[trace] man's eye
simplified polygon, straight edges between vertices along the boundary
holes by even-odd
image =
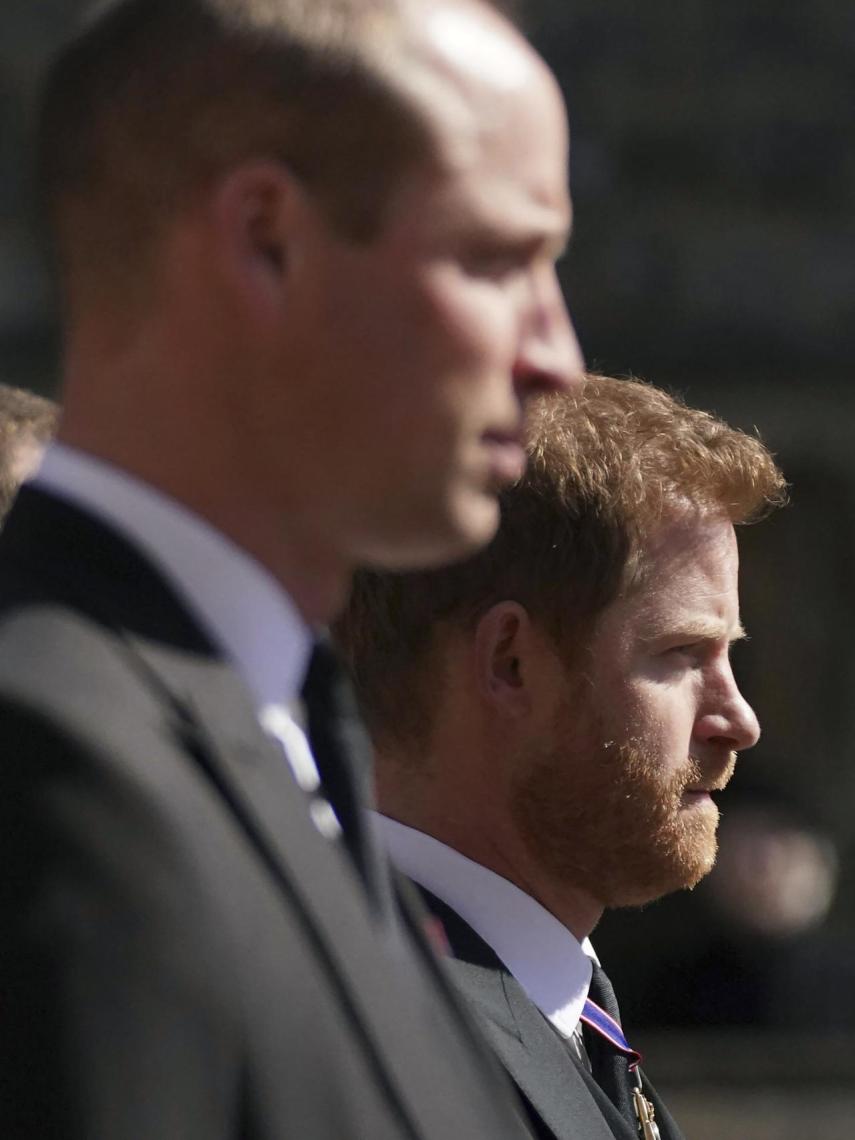
[[[463,258],[466,269],[475,276],[500,278],[523,271],[528,267],[534,255],[534,251],[530,243],[512,244],[504,244],[496,242],[473,246]]]
[[[468,271],[476,276],[499,278],[506,276],[518,271],[523,264],[523,260],[516,252],[504,251],[492,251],[490,252],[480,252],[469,257],[466,263]]]
[[[665,655],[688,656],[694,657],[698,655],[700,647],[698,643],[688,643],[670,647],[665,651]]]

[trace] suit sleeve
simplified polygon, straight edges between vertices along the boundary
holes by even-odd
[[[88,740],[48,721],[48,717],[0,702],[0,1136],[25,1140],[213,1140],[240,1132],[236,1018],[229,1006],[228,968],[211,907],[164,804],[143,793]]]

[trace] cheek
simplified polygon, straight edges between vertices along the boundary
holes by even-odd
[[[368,386],[382,387],[379,414],[387,432],[409,429],[416,450],[432,450],[481,433],[485,423],[515,423],[519,412],[512,381],[515,356],[514,326],[511,308],[495,288],[476,283],[446,265],[424,275],[404,293],[389,297],[388,321],[378,333],[380,358],[367,377]]]
[[[435,266],[426,276],[423,295],[425,320],[432,329],[446,352],[489,368],[510,369],[513,363],[518,337],[518,321],[511,291],[498,282],[470,277],[452,263]]]
[[[663,772],[674,771],[685,765],[691,752],[694,721],[693,710],[695,706],[694,687],[688,677],[679,683],[664,684],[650,681],[641,682],[627,689],[624,704],[624,722],[627,736],[640,742],[650,754],[657,759]]]

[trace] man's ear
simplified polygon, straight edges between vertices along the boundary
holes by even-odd
[[[221,268],[240,299],[260,315],[280,315],[289,282],[299,264],[303,235],[310,207],[307,193],[302,183],[286,165],[266,160],[259,160],[239,166],[227,174],[215,189],[211,203],[211,218],[217,257]]]
[[[500,715],[515,717],[524,715],[530,710],[532,702],[531,683],[529,666],[534,634],[530,616],[523,606],[513,601],[502,601],[491,607],[478,622],[475,633],[475,663],[479,691],[483,700],[492,705]]]

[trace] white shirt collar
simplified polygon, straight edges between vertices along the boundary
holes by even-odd
[[[311,647],[311,635],[289,596],[264,567],[199,516],[172,499],[120,469],[55,441],[47,450],[40,469],[30,482],[39,488],[78,505],[126,536],[155,564],[211,638],[232,661],[250,691],[259,713],[270,705],[288,704],[297,696],[306,668]]]
[[[563,1036],[570,1037],[578,1025],[591,977],[591,959],[597,959],[589,939],[580,943],[558,920],[530,896],[505,879],[430,836],[377,813],[372,814],[380,838],[392,860],[404,874],[445,902],[491,947],[536,1006]]]

